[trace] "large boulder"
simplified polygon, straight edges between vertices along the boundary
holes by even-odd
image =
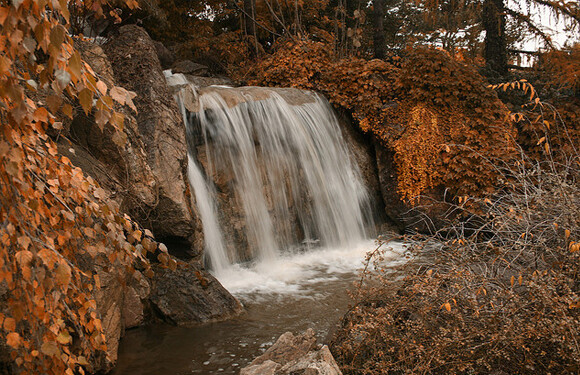
[[[150,227],[158,239],[166,243],[170,251],[182,254],[186,253],[192,247],[198,223],[191,205],[191,195],[187,181],[187,154],[185,130],[181,115],[176,103],[168,88],[156,50],[154,43],[144,29],[133,25],[128,25],[120,28],[117,33],[104,45],[104,49],[111,63],[117,84],[138,94],[134,101],[138,111],[136,117],[140,135],[143,142],[147,161],[155,177],[157,192],[156,201],[154,207],[146,207],[149,212],[142,217],[148,221],[140,223],[146,227]]]
[[[242,306],[211,274],[192,263],[178,261],[176,269],[163,268],[159,266],[154,266],[155,274],[153,278],[153,284],[149,300],[159,319],[171,324],[190,326],[201,323],[226,319],[234,316],[242,311]]]
[[[128,213],[137,220],[148,213],[145,207],[153,207],[157,200],[157,183],[146,157],[143,140],[140,135],[136,120],[130,110],[119,106],[117,110],[123,113],[126,119],[123,131],[126,136],[126,142],[122,143],[115,139],[118,135],[111,126],[106,126],[102,129],[96,125],[92,113],[88,116],[82,111],[75,111],[72,121],[67,122],[65,137],[57,137],[60,152],[67,157],[87,174],[93,177],[109,193],[109,197],[118,203],[122,211]],[[109,87],[116,86],[111,65],[101,47],[93,43],[77,40],[74,45],[81,53],[82,57]]]
[[[142,324],[146,315],[145,302],[150,290],[150,284],[140,271],[136,271],[130,275],[126,272],[125,268],[113,268],[105,261],[101,261],[94,264],[95,269],[99,277],[101,287],[95,291],[96,306],[100,316],[107,346],[107,355],[93,363],[93,371],[110,371],[117,362],[117,354],[120,340],[125,330]]]

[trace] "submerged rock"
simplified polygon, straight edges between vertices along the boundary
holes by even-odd
[[[291,332],[287,332],[280,336],[276,343],[263,354],[255,359],[246,367],[241,370],[240,375],[324,375],[343,375],[326,345],[320,347],[316,343],[315,333],[311,328],[304,333],[295,337]]]

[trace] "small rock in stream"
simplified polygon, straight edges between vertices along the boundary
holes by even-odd
[[[304,333],[295,337],[290,331],[285,333],[263,354],[255,359],[246,367],[241,369],[240,375],[287,375],[292,374],[315,375],[342,375],[342,374],[327,346],[320,346],[316,344],[316,338],[313,329],[309,329]]]

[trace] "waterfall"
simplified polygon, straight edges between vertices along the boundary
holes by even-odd
[[[189,177],[204,230],[207,256],[212,270],[220,272],[231,264],[251,260],[261,261],[276,258],[281,252],[301,250],[314,244],[326,246],[349,246],[367,237],[365,229],[371,220],[369,199],[357,166],[351,159],[336,118],[329,103],[322,97],[314,93],[295,89],[235,88],[213,86],[197,90],[192,87],[182,86],[178,99],[187,127],[189,151]],[[182,83],[180,78],[172,81]],[[183,93],[190,89],[189,95]]]

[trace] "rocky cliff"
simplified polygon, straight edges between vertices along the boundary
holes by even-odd
[[[182,259],[174,259],[177,265],[173,270],[155,264],[153,277],[147,277],[139,271],[129,274],[123,269],[112,269],[109,264],[94,264],[93,269],[100,275],[101,287],[95,295],[105,334],[108,352],[92,364],[92,371],[109,371],[116,362],[118,345],[125,329],[160,320],[171,324],[190,325],[228,318],[242,311],[240,303],[225,290],[218,281],[201,266],[201,246],[203,239],[195,208],[192,204],[186,173],[187,159],[184,126],[173,97],[168,90],[153,42],[145,31],[135,26],[126,26],[119,29],[103,48],[90,42],[77,42],[83,57],[96,73],[110,87],[121,86],[136,93],[134,100],[137,111],[118,107],[125,117],[122,139],[106,126],[102,129],[96,125],[93,114],[86,115],[80,110],[74,112],[72,120],[63,119],[64,124],[62,132],[51,135],[58,140],[59,150],[98,182],[106,191],[109,199],[116,202],[122,211],[128,214],[142,227],[150,230],[158,241],[165,243],[170,253]]]

